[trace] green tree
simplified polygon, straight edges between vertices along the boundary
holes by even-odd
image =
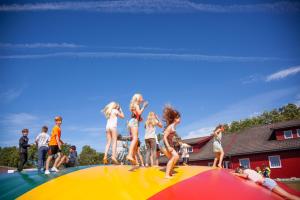
[[[101,156],[100,154],[96,152],[96,150],[92,148],[88,145],[84,145],[86,146],[83,146],[82,150],[79,156],[79,165],[90,165],[101,164],[102,162]]]

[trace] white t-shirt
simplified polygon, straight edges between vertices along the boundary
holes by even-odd
[[[117,128],[118,114],[120,114],[120,112],[116,109],[112,109],[110,116],[107,121],[106,129]]]
[[[156,137],[156,127],[150,126],[148,127],[146,127],[145,134],[145,139],[150,139],[151,138],[155,139]]]
[[[38,148],[42,147],[43,146],[47,147],[50,139],[50,136],[46,133],[43,132],[41,133],[37,136],[35,140],[38,144]]]
[[[183,143],[181,146],[182,157],[187,158],[189,158],[189,154],[188,150],[189,146],[187,144]]]
[[[253,170],[249,169],[245,169],[244,171],[245,172],[243,173],[248,175],[248,179],[254,182],[262,183],[263,182],[263,178],[260,174]]]

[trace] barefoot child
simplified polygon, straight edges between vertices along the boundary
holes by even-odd
[[[126,158],[128,160],[133,164],[136,165],[135,158],[137,148],[138,138],[138,128],[139,122],[143,121],[141,116],[145,108],[147,107],[148,103],[149,102],[144,102],[143,98],[141,94],[135,94],[132,98],[130,103],[130,107],[129,107],[132,114],[131,113],[131,118],[128,124],[129,129],[132,139],[129,150],[129,152]],[[140,106],[140,105],[143,101],[144,103],[142,107],[141,109]]]
[[[62,117],[58,116],[56,117],[55,118],[55,124],[56,124],[52,130],[52,131],[49,143],[48,157],[46,163],[46,167],[45,174],[50,174],[49,167],[50,161],[52,160],[53,156],[57,154],[54,164],[51,170],[52,171],[59,172],[59,170],[57,168],[57,164],[59,163],[61,156],[61,145],[64,144],[62,140],[61,139],[61,131]]]
[[[224,131],[224,126],[222,125],[218,125],[215,129],[213,135],[214,139],[213,146],[213,152],[215,153],[215,157],[213,165],[213,167],[219,166],[217,167],[222,168],[222,163],[224,155],[224,152],[221,144],[222,134]],[[219,161],[218,164],[217,166],[217,161]]]
[[[145,126],[146,132],[145,130],[145,135],[146,153],[146,167],[150,166],[149,165],[149,158],[150,160],[151,166],[152,166],[156,165],[156,142],[157,138],[156,133],[156,126],[162,128],[162,124],[159,120],[158,116],[153,112],[151,112],[148,115],[146,123],[145,121]]]
[[[50,137],[47,133],[48,132],[48,128],[47,126],[43,126],[42,128],[42,132],[36,137],[35,141],[38,148],[38,172],[41,172],[42,167],[44,169],[45,169],[45,165],[46,157],[48,149],[48,145]]]
[[[174,146],[173,139],[175,135],[176,131],[176,126],[180,123],[180,119],[181,117],[179,112],[171,107],[172,106],[166,106],[164,109],[163,114],[163,118],[166,123],[165,129],[164,132],[161,146],[161,150],[166,156],[169,160],[167,164],[165,177],[169,179],[172,175],[172,171],[175,165],[179,159],[179,154],[175,151]]]
[[[295,200],[300,200],[300,198],[287,192],[279,186],[277,184],[274,180],[269,178],[265,178],[261,175],[255,171],[250,169],[243,169],[245,168],[241,166],[237,168],[235,173],[233,173],[234,175],[247,179],[265,187],[266,188],[279,195],[286,199]]]
[[[19,140],[19,150],[20,160],[18,166],[18,170],[20,173],[23,169],[25,164],[26,164],[28,156],[28,152],[27,148],[31,146],[28,143],[29,140],[27,136],[28,136],[29,130],[27,129],[23,129],[22,132],[22,136]]]
[[[119,164],[119,163],[116,158],[117,157],[116,153],[117,147],[117,135],[118,137],[117,129],[117,125],[118,117],[123,118],[124,118],[124,114],[121,108],[118,103],[114,102],[112,102],[105,106],[105,107],[102,111],[107,119],[106,132],[107,141],[106,145],[105,152],[103,160],[103,163],[106,164],[108,163],[107,159],[107,155],[111,144],[112,144],[112,156],[111,158],[114,164]]]

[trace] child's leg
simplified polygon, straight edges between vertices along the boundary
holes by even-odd
[[[146,148],[146,159],[145,160],[146,166],[149,166],[149,159],[151,159],[150,156],[151,152],[150,147],[150,140],[148,139],[145,140]],[[151,165],[152,165],[152,164],[150,161]]]
[[[151,139],[151,146],[150,144],[151,148],[151,164],[152,166],[155,165],[156,157],[156,143],[155,139]]]
[[[42,159],[42,168],[46,169],[45,168],[46,160],[46,156],[48,151],[48,147],[44,147],[42,154],[43,154]]]
[[[179,156],[177,152],[175,150],[173,151],[172,152],[172,157],[174,157],[173,163],[172,166],[170,173],[170,175],[172,175],[172,171],[174,167],[178,161],[179,160]]]
[[[140,151],[140,149],[138,146],[137,153],[139,158],[142,166],[144,166],[144,163],[143,158]]]
[[[116,129],[112,129],[111,131],[111,135],[112,149],[112,159],[116,159],[116,155],[117,143],[117,134],[118,136],[117,131]]]
[[[217,162],[220,156],[219,157],[219,152],[216,152],[215,155],[214,162],[212,167],[216,167],[217,166]]]
[[[57,166],[61,158],[61,154],[59,151],[57,154],[57,158],[55,160],[53,167],[57,168]]]
[[[108,129],[106,132],[106,136],[107,140],[105,149],[104,158],[105,159],[107,159],[107,156],[111,142],[112,136],[110,131]]]
[[[292,200],[300,200],[300,198],[297,196],[291,194],[287,192],[279,186],[275,186],[272,190],[272,192],[273,192],[285,198]]]
[[[165,177],[168,178],[172,177],[171,176],[171,173],[172,167],[175,159],[172,155],[171,157],[172,158],[168,161],[166,169],[166,173]]]
[[[222,164],[224,155],[224,151],[222,150],[221,150],[220,154],[218,167],[221,168],[222,168]]]
[[[135,152],[137,144],[138,138],[138,127],[131,127],[130,129],[132,136],[132,140],[130,145],[129,152],[126,158],[131,161],[134,161],[135,153],[137,152]]]
[[[46,161],[46,170],[49,170],[49,165],[52,159],[52,156],[54,155],[48,155],[48,157]]]
[[[61,165],[61,164],[66,163],[67,156],[64,155],[64,157],[63,155],[59,162],[57,166],[58,169]]]
[[[43,161],[43,147],[40,147],[38,150],[38,171],[40,171],[42,167]]]

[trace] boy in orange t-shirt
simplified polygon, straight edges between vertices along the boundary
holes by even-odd
[[[53,167],[52,166],[51,171],[59,172],[57,171],[59,171],[56,166],[59,162],[61,158],[61,146],[63,143],[63,141],[61,139],[61,129],[60,127],[62,123],[62,117],[58,116],[56,117],[55,118],[55,124],[56,124],[52,130],[51,137],[50,136],[49,146],[48,157],[46,163],[46,167],[45,174],[50,174],[49,167],[50,162],[52,158],[56,153],[57,155]]]

